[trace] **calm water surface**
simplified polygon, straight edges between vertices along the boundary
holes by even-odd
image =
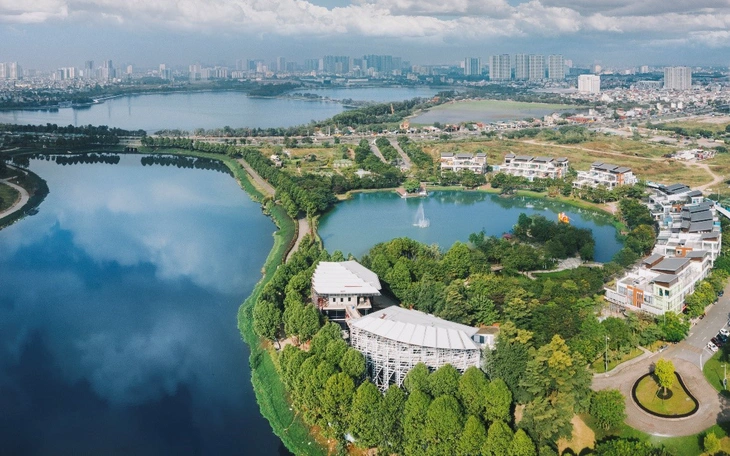
[[[445,250],[458,241],[467,242],[470,234],[484,229],[488,235],[500,236],[509,231],[517,222],[520,213],[543,215],[550,220],[557,220],[558,212],[566,212],[574,226],[591,229],[596,242],[595,255],[597,261],[606,262],[623,246],[616,238],[616,232],[608,216],[591,211],[583,210],[557,202],[519,197],[505,198],[481,192],[438,191],[427,198],[415,198],[403,199],[393,192],[362,193],[356,194],[349,200],[340,203],[322,218],[317,229],[326,247],[330,252],[337,250],[360,257],[376,244],[398,237],[408,237],[427,244],[437,243]],[[427,221],[427,227],[418,227],[422,215]]]
[[[0,123],[30,124],[85,125],[103,125],[132,130],[141,129],[152,132],[164,129],[178,129],[191,131],[197,128],[247,127],[254,128],[287,127],[305,124],[313,120],[324,120],[345,110],[340,103],[281,98],[251,98],[240,92],[198,92],[194,93],[152,94],[114,98],[82,109],[64,108],[53,111],[31,110],[0,111]],[[308,92],[336,99],[349,98],[364,101],[399,101],[416,97],[430,97],[438,91],[425,88],[362,88],[352,89],[295,90],[295,92]]]
[[[260,277],[260,269],[270,249],[275,226],[228,175],[211,171],[140,165],[140,156],[122,156],[121,163],[63,166],[45,160],[31,161],[31,169],[48,181],[50,193],[36,214],[0,231],[0,454],[21,455],[203,454],[208,455],[273,455],[286,453],[259,412],[251,386],[247,346],[242,343],[236,325],[237,309]]]

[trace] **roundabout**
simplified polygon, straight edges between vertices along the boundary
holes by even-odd
[[[686,387],[680,375],[675,373],[676,380],[671,388],[661,388],[654,374],[649,373],[642,376],[634,383],[631,396],[636,405],[645,412],[658,417],[671,419],[684,418],[695,414],[699,408],[699,404],[697,400]]]

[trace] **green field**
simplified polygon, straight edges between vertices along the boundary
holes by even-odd
[[[19,197],[19,192],[13,188],[8,185],[0,183],[0,212],[4,211],[14,204]]]
[[[658,398],[657,393],[660,388],[657,381],[651,374],[642,378],[635,390],[636,398],[640,404],[652,412],[663,415],[682,415],[692,412],[695,408],[695,403],[691,398],[688,393],[677,380],[671,388],[672,396],[666,399]]]

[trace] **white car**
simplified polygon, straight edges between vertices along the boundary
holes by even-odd
[[[723,335],[723,336],[730,337],[730,331],[724,328],[721,328],[719,331],[719,333]]]
[[[708,342],[707,347],[710,351],[715,352],[717,352],[718,351],[718,347],[713,343],[712,342]]]

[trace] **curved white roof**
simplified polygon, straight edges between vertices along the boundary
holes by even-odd
[[[393,306],[367,315],[355,320],[350,320],[349,325],[385,338],[408,344],[434,348],[470,350],[479,350],[480,348],[471,338],[479,329],[441,319],[425,313],[396,306]]]
[[[348,294],[357,295],[380,295],[381,286],[377,275],[355,261],[345,261],[343,262],[320,262],[315,270],[312,280],[312,285],[315,292],[319,295]]]

